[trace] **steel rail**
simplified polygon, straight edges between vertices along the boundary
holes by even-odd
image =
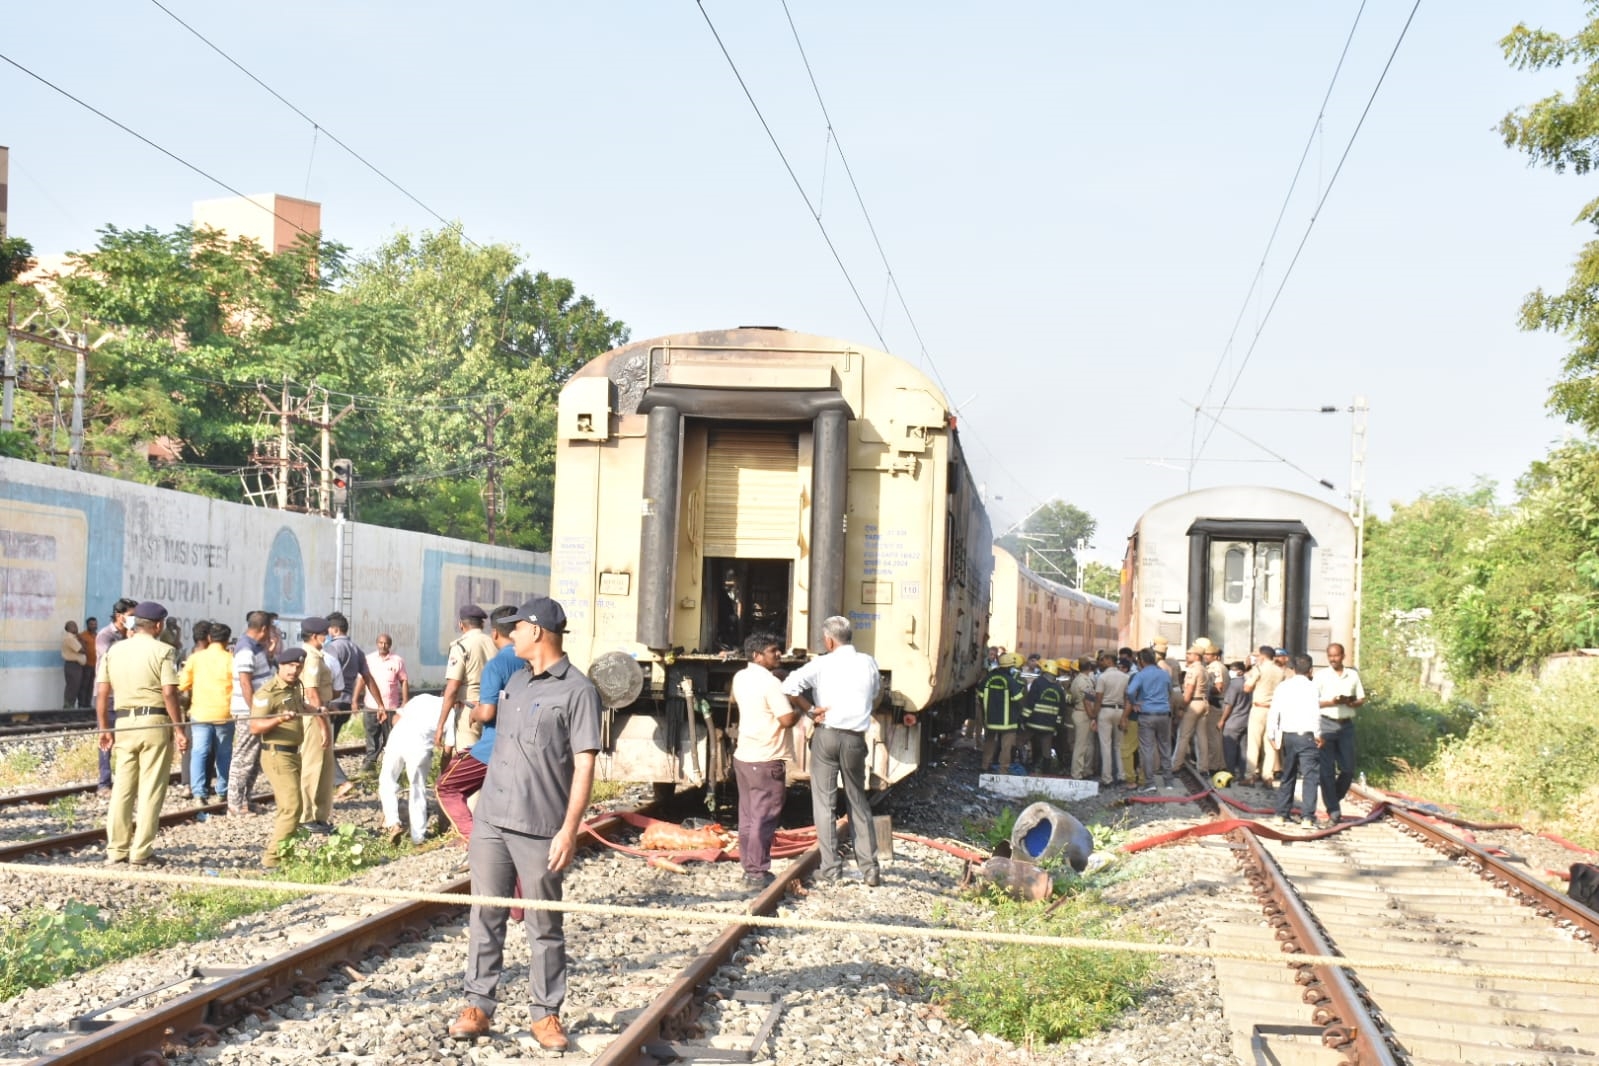
[[[1399,801],[1356,786],[1351,789],[1371,804],[1386,804],[1389,815],[1406,828],[1420,836],[1431,845],[1456,857],[1469,857],[1495,876],[1503,879],[1516,892],[1529,898],[1538,906],[1546,909],[1558,919],[1586,932],[1591,939],[1599,940],[1599,914],[1546,883],[1517,868],[1483,848],[1460,838]]]
[[[0,847],[0,861],[13,861],[20,858],[89,846],[106,841],[107,829],[102,827],[38,838]],[[212,803],[161,814],[159,821],[160,826],[167,827],[198,820],[200,814],[225,813],[227,804],[219,801]],[[360,754],[365,748],[347,745],[335,751],[340,755]],[[93,791],[96,785],[70,787],[65,793]],[[253,803],[272,803],[270,795],[265,794],[251,798]],[[63,790],[48,790],[47,792],[30,794],[36,796],[46,796]]]
[[[1316,1022],[1323,1025],[1322,1040],[1325,1046],[1341,1050],[1353,1043],[1351,1061],[1363,1066],[1399,1066],[1400,1060],[1388,1043],[1385,1028],[1353,984],[1346,969],[1336,966],[1309,966],[1327,1000],[1317,1013]],[[1254,887],[1269,899],[1275,908],[1273,923],[1292,937],[1283,944],[1286,953],[1291,944],[1307,954],[1335,955],[1339,952],[1326,938],[1293,889],[1285,873],[1252,832],[1236,831],[1239,837],[1252,864]],[[1312,993],[1307,989],[1307,1003]]]
[[[89,783],[65,786],[29,792],[0,795],[0,807],[33,804],[45,805],[57,799],[70,795],[91,793],[97,791],[98,783]],[[346,744],[335,748],[336,756],[346,757],[363,754],[365,750],[364,745]],[[180,784],[181,774],[175,770],[169,777],[169,786]]]
[[[190,1046],[216,1042],[217,1030],[234,1024],[251,1012],[263,1012],[270,1006],[298,994],[312,994],[317,983],[336,971],[342,971],[373,951],[385,950],[406,937],[421,935],[427,925],[458,911],[460,905],[432,902],[408,902],[393,906],[298,948],[212,983],[199,986],[134,1018],[127,1019],[73,1043],[58,1052],[35,1059],[26,1066],[140,1066],[164,1062],[163,1047],[181,1042]],[[592,824],[602,833],[626,827],[620,818],[606,814]],[[470,877],[449,883],[438,891],[456,896],[470,893]],[[580,838],[580,848],[599,846],[590,839]]]
[[[663,1026],[670,1020],[693,1011],[696,990],[713,976],[717,969],[729,961],[740,944],[754,929],[749,925],[735,924],[727,927],[654,999],[632,1023],[592,1060],[591,1066],[657,1066],[660,1060],[646,1051],[646,1046],[661,1041]],[[761,915],[773,915],[792,883],[801,880],[814,870],[820,859],[820,847],[813,847],[802,854],[770,885],[751,901],[747,913]]]
[[[1386,1040],[1386,1030],[1341,966],[1309,966],[1326,1000],[1315,1013],[1324,1046],[1343,1051],[1348,1059],[1359,1066],[1399,1066],[1400,1061]],[[1290,939],[1282,940],[1285,954],[1295,947],[1305,954],[1338,955],[1338,951],[1329,943],[1293,889],[1284,872],[1252,832],[1236,829],[1225,837],[1247,854],[1249,879],[1256,892],[1271,901],[1273,924]],[[1209,790],[1209,782],[1188,767],[1178,773],[1207,794],[1199,801],[1213,816],[1229,817]],[[1316,994],[1306,990],[1307,1003]]]

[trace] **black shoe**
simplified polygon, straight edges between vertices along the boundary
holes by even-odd
[[[865,875],[864,882],[868,887],[879,887],[882,883],[879,871],[874,871]]]
[[[128,862],[130,866],[143,868],[152,867],[163,867],[167,864],[165,859],[158,855],[153,854],[142,860],[134,860],[130,858]]]
[[[753,874],[747,873],[743,876],[744,885],[751,890],[758,891],[763,890],[774,882],[775,878],[770,872]]]

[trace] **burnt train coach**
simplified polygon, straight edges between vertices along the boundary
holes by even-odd
[[[1093,596],[1052,580],[1023,565],[1013,554],[996,545],[994,549],[993,592],[988,644],[1026,655],[1035,652],[1046,658],[1086,658],[1103,649],[1113,649],[1118,638],[1118,604]]]
[[[1204,636],[1222,648],[1226,660],[1243,660],[1262,644],[1310,654],[1317,665],[1324,665],[1329,643],[1352,643],[1357,606],[1356,567],[1357,538],[1353,521],[1344,510],[1296,492],[1260,486],[1202,488],[1155,504],[1142,515],[1129,538],[1122,573],[1122,643],[1139,648],[1162,636],[1177,650]]]
[[[567,652],[594,677],[610,671],[643,674],[609,698],[600,773],[614,780],[715,785],[730,778],[737,717],[727,697],[745,637],[756,630],[775,633],[793,662],[822,653],[822,621],[836,614],[851,618],[857,646],[877,658],[887,694],[868,734],[870,783],[877,788],[912,774],[921,761],[928,714],[947,709],[981,677],[989,596],[991,528],[962,454],[948,399],[915,367],[886,353],[784,329],[744,328],[678,335],[626,345],[594,360],[576,372],[560,394],[551,589],[568,613]],[[806,752],[798,750],[795,767],[804,776]]]

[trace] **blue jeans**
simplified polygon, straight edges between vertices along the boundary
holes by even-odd
[[[1281,776],[1276,801],[1276,809],[1279,816],[1289,819],[1292,815],[1295,779],[1300,778],[1301,806],[1302,818],[1315,819],[1317,792],[1321,781],[1320,758],[1321,752],[1316,745],[1313,734],[1290,733],[1281,736]]]
[[[211,794],[209,764],[214,757],[217,784],[216,795],[226,800],[234,744],[235,722],[228,721],[219,723],[191,723],[193,737],[190,755],[190,772],[191,786],[197,797]]]
[[[1324,741],[1320,763],[1320,782],[1323,801],[1330,816],[1340,815],[1341,802],[1353,782],[1355,774],[1355,723],[1353,719],[1337,720],[1323,716],[1321,720],[1321,728]]]

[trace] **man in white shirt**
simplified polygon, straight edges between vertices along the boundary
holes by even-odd
[[[407,701],[401,709],[390,713],[390,727],[382,759],[378,787],[386,834],[391,844],[397,844],[404,834],[399,817],[398,792],[400,772],[405,771],[409,784],[409,820],[411,841],[418,846],[424,841],[427,819],[427,773],[431,763],[434,737],[443,709],[441,697],[435,695],[420,694]]]
[[[818,877],[821,883],[838,882],[844,875],[834,818],[838,780],[842,776],[857,862],[867,886],[880,885],[872,818],[866,791],[867,733],[872,723],[871,714],[881,691],[881,675],[875,659],[853,648],[851,623],[844,616],[831,616],[822,623],[826,653],[790,674],[782,690],[792,706],[818,723],[809,746],[814,821],[821,853]]]
[[[1287,825],[1295,824],[1292,814],[1295,778],[1300,777],[1302,825],[1306,828],[1315,829],[1316,794],[1320,784],[1321,710],[1315,686],[1310,679],[1312,661],[1308,655],[1298,654],[1290,657],[1292,675],[1276,687],[1268,717],[1267,740],[1281,755],[1281,782],[1277,791],[1276,807],[1280,820]]]
[[[786,792],[787,774],[785,759],[789,750],[788,729],[799,717],[782,692],[782,684],[772,673],[781,659],[781,645],[774,633],[756,632],[744,641],[744,652],[749,664],[732,679],[732,698],[738,709],[738,738],[733,757],[739,800],[738,846],[746,884],[753,889],[761,889],[772,882],[770,852]]]
[[[1355,710],[1364,703],[1366,696],[1358,674],[1354,669],[1345,667],[1345,648],[1334,642],[1326,648],[1329,666],[1317,672],[1314,679],[1321,709],[1321,730],[1325,746],[1320,765],[1321,789],[1330,822],[1336,825],[1341,819],[1341,802],[1354,780],[1355,760]]]

